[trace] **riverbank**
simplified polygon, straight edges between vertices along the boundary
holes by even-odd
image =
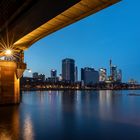
[[[21,91],[47,91],[52,90],[56,91],[69,90],[140,90],[140,88],[22,88]]]

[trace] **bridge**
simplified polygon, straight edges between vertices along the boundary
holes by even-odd
[[[26,64],[24,62],[24,51],[30,47],[34,43],[44,37],[50,34],[82,19],[101,10],[110,6],[120,1],[121,0],[1,0],[0,3],[0,57],[2,58],[0,61],[0,104],[15,104],[20,103],[20,84],[19,86],[20,79],[23,73],[26,68]]]

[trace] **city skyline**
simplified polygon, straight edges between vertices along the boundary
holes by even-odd
[[[70,58],[65,58],[61,60],[61,64],[62,63],[59,68],[60,70],[61,68],[61,73],[58,73],[57,75],[58,70],[56,69],[50,69],[50,74],[48,75],[43,74],[45,73],[40,73],[36,71],[31,71],[33,70],[28,69],[28,71],[30,74],[30,76],[23,75],[25,76],[23,77],[34,77],[32,78],[42,77],[42,75],[47,78],[57,78],[62,80],[67,81],[75,82],[84,80],[86,77],[84,78],[83,74],[84,70],[85,72],[91,71],[92,74],[89,73],[87,77],[91,78],[93,81],[94,77],[96,80],[95,81],[103,82],[107,81],[118,82],[124,82],[123,80],[122,71],[118,66],[113,64],[111,58],[109,61],[109,68],[108,72],[107,69],[102,67],[95,69],[94,67],[90,67],[86,66],[86,67],[79,68],[79,70],[78,71],[78,66],[75,65],[76,61],[74,59]],[[92,73],[96,72],[98,73],[98,76],[97,76]],[[134,80],[132,78],[128,80]],[[96,78],[96,77],[98,77],[98,81]]]
[[[1,0],[0,3],[0,78],[0,110],[1,114],[0,118],[0,140],[61,140],[65,139],[76,140],[139,140],[140,136],[139,129],[140,131],[140,66],[139,56],[140,48],[140,17],[140,8],[139,7],[140,1],[124,0],[46,0]]]
[[[61,69],[59,69],[60,61],[64,58],[68,57],[72,58],[76,60],[76,65],[78,65],[78,69],[86,66],[93,67],[96,69],[103,67],[107,68],[107,72],[109,69],[108,64],[108,60],[112,59],[115,64],[119,65],[123,72],[123,77],[124,81],[128,81],[131,78],[133,78],[140,82],[139,63],[138,58],[139,54],[139,50],[138,46],[140,45],[139,38],[138,34],[140,33],[139,26],[140,21],[138,17],[139,17],[139,11],[138,4],[134,3],[130,0],[126,0],[102,11],[83,20],[61,30],[39,41],[33,45],[29,50],[25,52],[25,62],[28,62],[28,68],[32,68],[32,71],[37,71],[40,73],[44,73],[45,75],[49,75],[49,71],[53,68],[58,70],[58,73],[61,73]],[[27,71],[24,75],[28,75]],[[139,1],[136,2],[139,3]],[[40,67],[37,66],[40,65]]]

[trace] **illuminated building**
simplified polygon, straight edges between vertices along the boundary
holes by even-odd
[[[131,79],[127,82],[130,84],[137,84],[139,82],[135,81],[137,80]]]
[[[74,74],[75,72],[75,61],[73,59],[67,58],[65,59],[63,59],[62,62],[62,79],[65,81],[74,82],[75,80]]]
[[[52,77],[49,77],[45,80],[52,83],[55,83],[59,81],[59,77],[57,77],[57,70],[53,69],[52,68],[50,72],[51,76]]]
[[[45,75],[44,74],[40,74],[39,76],[38,74],[38,81],[45,81]]]
[[[117,65],[116,67],[115,65],[111,67],[111,73],[112,81],[117,81]]]
[[[117,67],[118,66],[112,65],[112,60],[110,60],[110,75],[108,80],[111,82],[122,82],[122,72],[119,68],[118,70]]]
[[[74,74],[75,78],[75,82],[79,81],[78,80],[78,69],[76,65]]]
[[[118,82],[122,82],[122,71],[119,69],[117,73],[117,80]]]
[[[86,68],[81,68],[81,81],[84,82],[85,85],[90,85],[91,83],[91,85],[99,82],[99,72],[95,70],[93,69],[95,68],[84,67]]]
[[[37,81],[45,81],[45,75],[43,74],[39,74],[36,72],[34,72],[33,75],[34,80]]]
[[[61,81],[62,81],[62,74],[59,74],[58,80]]]
[[[99,81],[101,82],[105,82],[107,77],[107,72],[105,68],[100,68],[99,71]]]
[[[117,66],[113,65],[112,64],[112,60],[110,60],[110,75],[109,80],[112,82],[116,82],[117,80],[118,73],[117,70]]]
[[[57,76],[57,71],[54,69],[52,69],[51,72],[51,78],[56,78]]]

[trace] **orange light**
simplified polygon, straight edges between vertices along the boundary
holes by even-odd
[[[5,55],[10,56],[12,55],[12,50],[8,49],[6,50],[5,51]]]

